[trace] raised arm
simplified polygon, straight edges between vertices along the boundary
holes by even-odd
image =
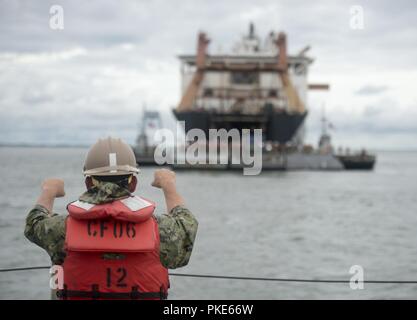
[[[174,172],[166,169],[160,169],[155,171],[155,178],[152,185],[162,189],[164,193],[168,213],[163,215],[157,216],[160,236],[160,256],[161,262],[166,268],[175,269],[187,265],[191,256],[198,227],[198,222],[192,213],[185,206],[184,200],[179,194],[176,189]]]
[[[167,212],[171,212],[173,208],[184,205],[184,200],[179,194],[176,189],[175,173],[173,171],[166,169],[160,169],[155,171],[154,176],[154,180],[152,186],[162,189],[164,193],[167,210]]]
[[[65,256],[64,246],[65,236],[65,216],[58,215],[53,213],[54,198],[64,196],[64,181],[57,179],[47,179],[42,184],[41,189],[41,193],[34,207],[29,213],[26,219],[24,234],[31,241],[47,251],[51,258],[53,264],[62,264]]]
[[[63,197],[65,195],[64,186],[64,181],[60,179],[55,179],[51,178],[53,179],[48,179],[43,182],[41,188],[41,194],[38,199],[36,204],[42,206],[47,209],[49,213],[53,213],[53,206],[55,198],[59,197]]]

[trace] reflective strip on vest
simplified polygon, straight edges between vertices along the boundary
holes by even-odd
[[[95,206],[95,204],[93,204],[86,202],[78,200],[70,204],[77,207],[88,211],[89,210]]]
[[[79,200],[69,204],[67,207],[70,217],[80,220],[103,219],[111,217],[120,220],[138,223],[145,221],[152,216],[155,208],[154,203],[138,196],[132,196],[120,200],[116,200],[112,202],[101,204],[92,204],[85,202]]]
[[[148,207],[153,205],[152,203],[144,199],[137,196],[133,197],[131,197],[121,200],[122,203],[132,211],[137,211]]]

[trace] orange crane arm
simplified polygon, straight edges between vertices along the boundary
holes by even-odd
[[[290,78],[288,71],[287,51],[287,47],[286,36],[284,32],[280,32],[276,41],[276,45],[278,46],[279,52],[277,67],[279,75],[282,81],[283,87],[286,94],[288,100],[289,110],[293,112],[304,113],[305,111],[305,107],[299,96],[297,91],[293,85]]]
[[[200,32],[198,36],[198,41],[196,61],[196,65],[197,69],[193,76],[193,77],[180,101],[179,105],[177,107],[176,111],[183,111],[190,110],[193,105],[198,92],[198,90],[204,77],[204,70],[206,63],[207,49],[209,41],[205,33]]]

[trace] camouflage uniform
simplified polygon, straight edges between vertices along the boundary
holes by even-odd
[[[197,230],[198,222],[189,210],[183,206],[177,206],[168,214],[164,214],[156,217],[158,224],[160,236],[160,259],[163,266],[172,269],[187,265],[190,258]],[[62,264],[66,255],[64,248],[65,236],[65,216],[59,215],[55,213],[50,214],[47,209],[37,204],[29,213],[26,220],[25,235],[28,239],[47,251],[51,258],[53,264]],[[102,182],[87,191],[79,197],[79,200],[94,204],[101,204],[124,198],[131,195],[128,190],[110,182]]]

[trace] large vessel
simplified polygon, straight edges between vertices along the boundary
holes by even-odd
[[[268,170],[306,169],[315,170],[372,169],[375,158],[352,155],[347,158],[340,154],[336,156],[333,151],[330,135],[324,129],[317,148],[304,145],[305,121],[308,111],[306,107],[308,90],[329,90],[329,84],[311,84],[307,82],[308,70],[314,60],[306,54],[311,47],[307,46],[294,55],[287,54],[287,38],[284,32],[270,32],[263,41],[256,33],[254,25],[250,24],[248,33],[234,46],[231,53],[209,53],[208,46],[210,41],[204,31],[198,34],[196,54],[180,55],[181,69],[181,99],[173,112],[178,121],[183,121],[185,133],[193,129],[201,129],[208,138],[210,129],[237,129],[241,134],[243,129],[262,129],[262,168]],[[205,154],[203,161],[198,163],[179,163],[175,160],[172,166],[177,169],[240,169],[245,165],[236,163],[229,151],[226,161],[220,164],[210,164]],[[233,151],[236,147],[232,144],[227,147]],[[208,139],[204,144],[208,147],[211,143]],[[369,159],[374,160],[370,166]]]
[[[234,48],[232,54],[208,54],[209,41],[205,33],[199,33],[198,38],[197,53],[193,55],[183,55],[179,57],[182,65],[181,71],[182,79],[182,98],[174,113],[178,120],[185,121],[185,132],[196,127],[206,132],[211,128],[263,129],[264,140],[281,144],[302,145],[304,136],[304,121],[307,115],[306,104],[308,89],[328,89],[328,85],[313,85],[307,83],[308,69],[313,60],[306,55],[309,46],[305,48],[296,55],[287,55],[287,39],[284,32],[277,33],[271,32],[263,42],[257,35],[252,23],[248,32]]]

